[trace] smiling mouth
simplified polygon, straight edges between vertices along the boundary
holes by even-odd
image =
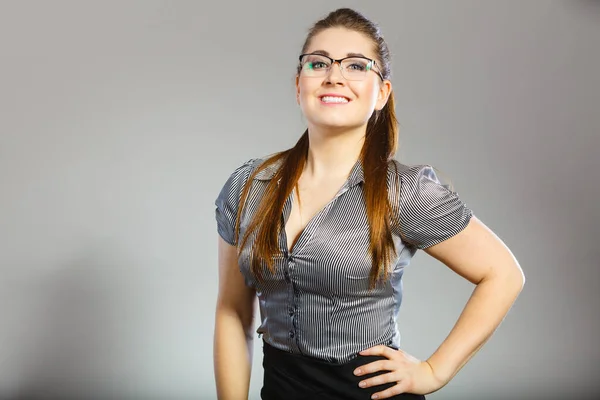
[[[345,104],[351,101],[347,98],[342,96],[323,96],[321,97],[320,98],[321,102],[327,104]]]

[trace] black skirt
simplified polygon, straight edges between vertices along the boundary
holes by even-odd
[[[382,356],[358,356],[347,363],[335,364],[312,358],[288,353],[263,342],[263,363],[264,373],[263,386],[261,390],[261,399],[268,400],[370,400],[372,394],[382,391],[394,385],[392,382],[368,388],[362,388],[358,386],[359,382],[369,377],[385,373],[387,371],[380,371],[374,374],[359,376],[354,375],[353,371],[358,367],[373,361],[386,359]],[[388,399],[417,400],[424,400],[426,396],[406,393],[391,397]]]

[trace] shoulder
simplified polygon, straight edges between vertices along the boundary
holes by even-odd
[[[409,165],[393,160],[390,164],[388,171],[388,183],[393,177],[395,184],[393,185],[388,184],[391,193],[399,204],[400,209],[400,213],[407,213],[417,215],[425,215],[429,213],[433,216],[443,209],[458,208],[466,207],[459,195],[454,189],[452,183],[445,180],[440,179],[436,168],[429,164],[419,164]]]
[[[405,180],[415,179],[421,176],[425,176],[431,178],[436,178],[435,169],[432,165],[428,164],[406,164],[399,161],[395,159],[393,159],[388,162],[388,175],[396,176]]]
[[[222,186],[216,201],[218,206],[228,202],[237,201],[238,198],[252,173],[262,162],[262,158],[251,158],[237,165],[231,170],[227,171],[227,177]]]
[[[229,171],[230,178],[234,178],[238,180],[241,179],[246,180],[249,176],[258,166],[264,162],[264,158],[250,158],[243,162],[236,165],[233,169]]]
[[[244,188],[253,172],[259,166],[264,162],[263,158],[251,158],[239,164],[228,172],[228,176],[221,188],[215,200],[215,204],[216,208],[215,212],[218,225],[218,231],[222,238],[228,243],[233,245],[236,243],[235,232],[238,210]]]
[[[258,158],[252,158],[248,159],[243,162],[236,165],[231,170],[227,171],[227,175],[226,180],[224,183],[223,189],[226,189],[230,191],[239,191],[248,181],[253,172],[265,161],[263,157]]]
[[[466,227],[472,215],[472,211],[462,200],[458,193],[453,190],[449,184],[443,184],[439,178],[434,167],[428,164],[407,165],[395,161],[391,167],[390,175],[394,176],[399,183],[398,192],[394,192],[398,210],[398,220],[402,234],[403,240],[421,249],[427,248],[456,234]]]
[[[231,173],[228,180],[243,183],[247,182],[251,175],[256,172],[253,178],[255,180],[270,180],[282,164],[282,159],[278,158],[273,161],[274,157],[279,153],[249,159],[242,163],[237,165]]]
[[[393,159],[388,162],[388,182],[396,184],[399,190],[401,187],[404,192],[409,191],[418,190],[419,186],[425,183],[429,183],[442,186],[447,189],[448,185],[443,185],[434,167],[429,164],[406,164],[394,159]]]

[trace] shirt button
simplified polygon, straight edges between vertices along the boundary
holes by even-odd
[[[289,337],[291,338],[295,338],[293,337],[295,336],[293,331],[290,331],[289,333]]]

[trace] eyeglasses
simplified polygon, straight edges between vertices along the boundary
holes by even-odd
[[[384,79],[381,73],[373,68],[376,64],[375,60],[357,56],[346,57],[341,59],[336,59],[320,54],[303,54],[299,56],[299,69],[301,74],[308,77],[323,77],[327,75],[334,63],[338,63],[343,77],[348,80],[357,81],[363,80],[366,76],[367,72],[371,70],[377,74],[383,82]]]

